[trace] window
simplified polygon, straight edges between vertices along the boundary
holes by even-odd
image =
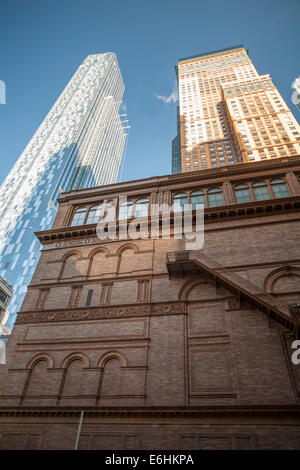
[[[290,196],[288,189],[285,182],[281,179],[275,179],[271,181],[271,187],[275,198],[279,198],[288,197]]]
[[[7,295],[0,289],[0,300],[2,303],[6,303],[5,302],[7,298]]]
[[[236,200],[238,204],[241,203],[249,202],[251,201],[251,197],[249,187],[245,184],[242,184],[235,186],[234,190],[235,192]]]
[[[257,182],[252,185],[254,193],[256,200],[266,200],[270,199],[270,196],[267,184],[264,182]]]
[[[72,226],[83,225],[87,211],[87,208],[85,207],[80,207],[75,211],[71,225]]]
[[[89,289],[91,290],[88,290],[86,302],[86,306],[90,306],[91,304],[93,293],[93,289]]]
[[[92,207],[91,207],[88,213],[88,218],[87,216],[86,224],[93,224],[98,222],[100,218],[101,210],[101,205],[97,205]]]
[[[174,212],[179,212],[183,210],[184,210],[184,205],[187,204],[187,197],[186,193],[179,193],[174,196],[173,201],[174,208]]]
[[[196,208],[196,204],[205,204],[205,196],[203,191],[202,190],[198,190],[191,193],[190,198],[192,206],[192,209],[195,210]]]
[[[119,220],[124,220],[132,217],[133,207],[133,202],[131,201],[127,201],[122,203],[121,204],[119,210]]]
[[[209,207],[214,207],[218,206],[223,205],[223,201],[222,192],[220,188],[212,188],[208,190],[208,201]]]
[[[135,210],[135,217],[147,217],[148,215],[148,209],[149,201],[147,198],[143,198],[136,201]]]

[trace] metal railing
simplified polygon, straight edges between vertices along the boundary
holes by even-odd
[[[207,268],[215,274],[221,279],[227,280],[228,282],[252,295],[256,296],[263,302],[268,304],[273,308],[290,317],[290,309],[288,304],[273,296],[272,294],[268,293],[263,289],[257,286],[250,281],[230,271],[224,271],[224,267],[200,251],[195,251],[191,250],[189,251],[180,251],[167,253],[167,263],[172,263],[188,261],[195,261]]]

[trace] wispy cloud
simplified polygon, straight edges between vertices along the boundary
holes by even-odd
[[[154,94],[156,97],[156,98],[161,100],[165,103],[176,103],[178,100],[178,93],[177,88],[175,83],[174,86],[173,90],[169,96]]]
[[[123,102],[120,107],[120,110],[125,113],[127,113],[127,104],[124,102]]]

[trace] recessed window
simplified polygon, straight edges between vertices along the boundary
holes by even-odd
[[[264,182],[257,182],[252,185],[254,193],[256,200],[266,200],[270,199],[270,196],[267,184]]]
[[[290,196],[286,183],[281,179],[275,179],[271,181],[271,187],[275,198],[279,198],[288,197]]]
[[[234,189],[237,203],[243,203],[250,202],[251,200],[251,196],[249,188],[246,184],[242,184],[235,186],[235,188]]]
[[[0,289],[0,301],[4,304],[8,296]]]
[[[73,219],[71,225],[72,226],[74,226],[83,225],[87,211],[87,208],[85,207],[79,207],[74,213]]]
[[[185,193],[177,193],[173,198],[174,213],[175,212],[179,212],[184,210],[184,207],[187,203],[187,194]]]
[[[203,191],[202,190],[198,190],[191,193],[190,198],[192,206],[192,209],[195,210],[196,208],[196,204],[205,204],[205,196]]]
[[[127,201],[120,204],[119,213],[119,220],[124,220],[132,217],[133,207],[133,202],[131,201]]]
[[[220,206],[224,204],[223,201],[222,190],[219,188],[212,188],[208,190],[208,199],[209,207],[213,207]]]
[[[135,210],[135,217],[147,217],[148,215],[148,211],[149,201],[147,198],[143,198],[136,201]]]
[[[86,224],[93,224],[98,222],[100,218],[101,210],[101,205],[97,205],[90,208],[87,219]]]
[[[88,290],[86,301],[86,306],[90,306],[92,301],[93,293],[93,289],[89,289],[91,290]]]

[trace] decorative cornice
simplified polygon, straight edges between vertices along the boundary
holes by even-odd
[[[41,407],[37,406],[33,407],[26,406],[16,407],[0,407],[0,417],[18,417],[35,418],[39,417],[48,418],[55,417],[64,418],[79,417],[83,408],[85,412],[85,419],[99,417],[171,417],[213,417],[228,417],[232,416],[241,417],[287,417],[294,418],[298,421],[300,418],[300,405],[279,405],[269,406],[193,406],[163,407],[148,406],[140,407],[79,407]]]
[[[20,312],[17,317],[16,324],[43,323],[47,323],[71,321],[100,320],[98,319],[126,318],[148,316],[159,316],[184,314],[186,310],[185,307],[185,302],[168,302],[164,303],[139,303],[132,305],[126,305],[102,306],[82,308],[47,310]]]
[[[64,193],[58,200],[60,203],[64,203],[80,199],[95,198],[121,193],[125,193],[129,191],[141,191],[147,189],[149,190],[161,187],[168,187],[179,184],[196,182],[199,183],[214,179],[221,178],[237,175],[252,174],[258,171],[265,172],[270,170],[285,169],[298,166],[300,171],[300,159],[298,155],[291,157],[284,157],[274,160],[238,164],[216,168],[194,171],[190,173],[182,173],[171,175],[167,175],[131,181],[99,187],[72,191]]]
[[[219,221],[230,220],[234,218],[253,217],[257,216],[290,212],[299,211],[300,205],[300,196],[293,196],[291,197],[265,200],[261,201],[253,201],[241,204],[224,205],[216,207],[204,208],[204,221]],[[43,245],[44,244],[62,240],[75,239],[82,240],[81,245],[88,245],[91,241],[85,237],[96,236],[96,230],[97,224],[90,225],[58,228],[34,233]],[[171,225],[173,221],[173,217],[171,214],[170,219]],[[161,216],[158,224],[162,224]],[[116,221],[117,230],[119,222]],[[128,224],[132,220],[128,218]],[[126,242],[126,240],[121,241]]]

